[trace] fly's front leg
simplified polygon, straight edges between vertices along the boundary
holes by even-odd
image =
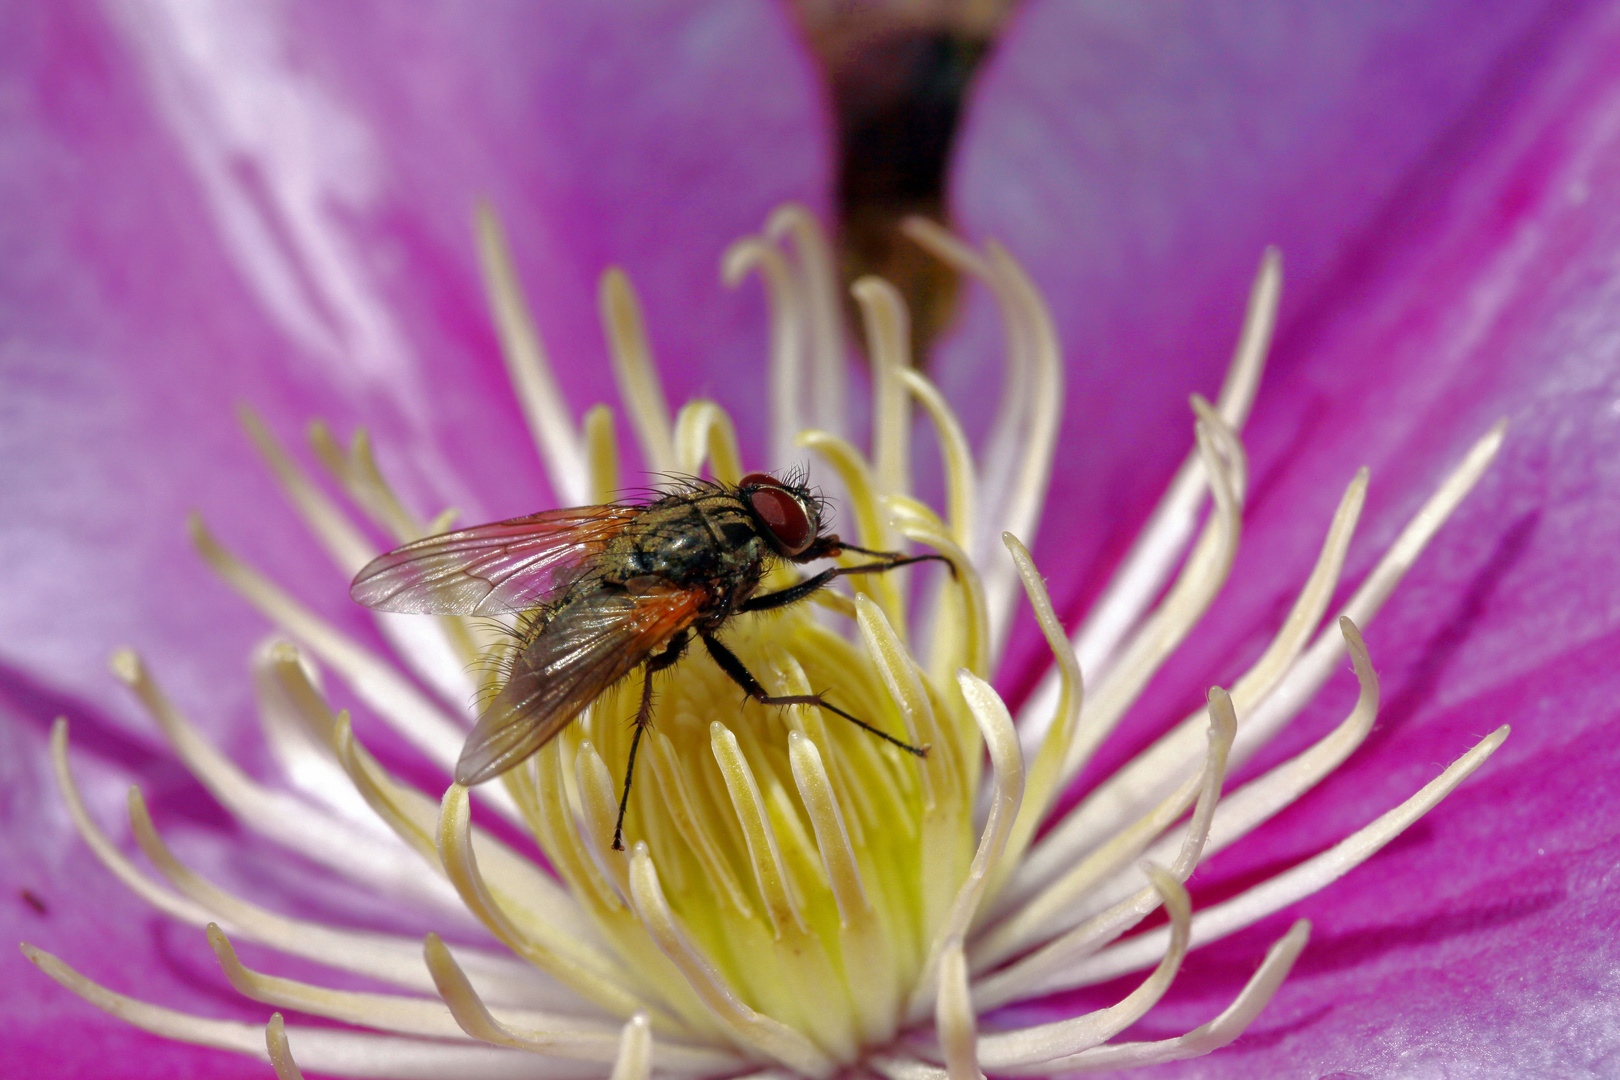
[[[710,634],[704,633],[700,637],[711,656],[724,673],[758,703],[771,706],[810,705],[821,708],[840,716],[876,736],[918,757],[926,757],[929,747],[917,747],[893,736],[828,703],[819,694],[775,696],[768,694],[737,656]]]
[[[643,689],[639,707],[634,722],[634,730],[625,773],[612,846],[613,850],[622,851],[622,828],[631,787],[635,760],[643,732],[650,725],[652,698],[652,675],[656,672],[672,666],[684,653],[690,638],[684,631],[671,640],[667,648],[657,656],[649,658],[643,665]]]
[[[902,556],[895,553],[873,551],[846,545],[844,549],[883,557],[886,561],[850,567],[835,567],[821,572],[779,591],[750,598],[735,610],[742,612],[754,612],[770,610],[789,605],[809,596],[839,576],[882,572],[904,566],[927,561],[940,561],[945,563],[954,576],[955,568],[944,556],[936,553],[916,556]]]

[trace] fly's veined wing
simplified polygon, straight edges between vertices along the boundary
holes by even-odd
[[[586,560],[600,552],[640,510],[631,506],[604,505],[548,511],[417,540],[376,558],[359,572],[350,587],[355,601],[377,610],[421,614],[486,615],[520,611],[540,605],[575,578],[574,571]]]
[[[456,782],[471,786],[513,768],[555,736],[593,699],[662,649],[677,634],[693,625],[704,611],[705,595],[689,590],[669,590],[640,595],[598,588],[574,597],[552,614],[544,628],[519,654],[511,678],[483,714],[465,744],[456,769]]]

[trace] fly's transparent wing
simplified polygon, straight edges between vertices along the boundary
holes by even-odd
[[[616,590],[594,589],[571,598],[554,612],[543,629],[521,650],[510,679],[482,715],[466,743],[456,769],[457,782],[469,786],[497,776],[523,761],[557,734],[594,698],[660,651],[677,635],[692,626],[703,613],[704,594],[686,590],[666,590],[638,596]]]
[[[526,610],[545,603],[578,577],[580,565],[602,551],[640,511],[637,507],[602,505],[549,511],[424,538],[378,557],[361,570],[351,585],[351,597],[359,603],[381,611],[449,615],[491,615]]]

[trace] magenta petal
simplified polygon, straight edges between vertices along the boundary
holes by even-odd
[[[112,646],[137,645],[183,707],[237,751],[252,743],[245,659],[266,625],[202,569],[185,540],[184,514],[198,508],[225,539],[331,617],[350,620],[340,578],[284,507],[231,415],[235,402],[251,403],[287,441],[317,414],[344,432],[364,421],[408,494],[425,513],[453,503],[473,517],[531,510],[549,497],[498,360],[470,238],[473,201],[486,196],[501,213],[567,395],[579,410],[609,394],[594,282],[606,264],[623,263],[637,281],[675,400],[715,385],[745,402],[766,347],[758,285],[730,294],[717,278],[720,251],[786,198],[824,206],[829,154],[821,94],[781,12],[771,3],[334,5],[313,1],[206,5],[11,5],[0,19],[4,224],[0,226],[0,428],[5,442],[4,604],[0,606],[6,782],[1,938],[27,938],[125,989],[217,1015],[267,1016],[221,988],[201,937],[162,926],[96,865],[66,824],[42,758],[45,724],[66,711],[104,820],[117,825],[124,783],[134,777],[207,833],[223,825],[197,787],[151,750],[157,735],[104,670]],[[66,1076],[264,1075],[264,1066],[150,1040],[59,991],[13,951],[0,977],[7,1020],[0,1074]],[[47,902],[42,916],[19,894],[23,888]]]
[[[1518,6],[1324,6],[1275,26],[1246,9],[1243,28],[1146,26],[1057,4],[1032,5],[987,78],[957,179],[963,216],[1030,259],[1065,328],[1073,390],[1060,493],[1041,539],[1042,567],[1078,598],[1108,562],[1115,519],[1134,520],[1188,440],[1174,400],[1184,389],[1214,390],[1250,269],[1262,243],[1282,244],[1289,280],[1275,361],[1249,429],[1253,484],[1235,579],[1187,654],[1149,693],[1127,741],[1251,660],[1307,568],[1333,503],[1358,464],[1371,464],[1374,487],[1348,572],[1360,576],[1439,476],[1500,415],[1512,421],[1503,455],[1366,634],[1385,687],[1380,726],[1363,749],[1316,793],[1195,877],[1194,900],[1208,903],[1319,850],[1406,796],[1490,729],[1511,722],[1515,732],[1490,764],[1387,852],[1294,910],[1190,958],[1178,992],[1127,1037],[1162,1038],[1210,1019],[1294,915],[1313,918],[1317,934],[1295,974],[1249,1035],[1222,1053],[1154,1075],[1557,1076],[1606,1074],[1620,1045],[1608,1007],[1616,958],[1614,725],[1620,681],[1620,421],[1619,197],[1620,9],[1602,4],[1529,25]],[[1341,684],[1272,753],[1294,750],[1338,719],[1349,689]]]

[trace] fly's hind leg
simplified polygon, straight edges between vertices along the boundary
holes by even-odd
[[[701,638],[711,656],[724,673],[757,702],[771,706],[812,705],[833,713],[878,737],[918,757],[926,757],[929,746],[914,746],[881,730],[845,711],[826,702],[819,694],[774,696],[769,694],[734,653],[708,633],[702,633]]]
[[[634,731],[628,757],[612,846],[614,851],[622,851],[622,829],[632,782],[634,765],[642,734],[651,722],[652,688],[652,676],[656,672],[672,666],[684,654],[688,641],[687,633],[683,632],[672,639],[665,651],[643,663],[643,689],[639,706],[634,722]]]

